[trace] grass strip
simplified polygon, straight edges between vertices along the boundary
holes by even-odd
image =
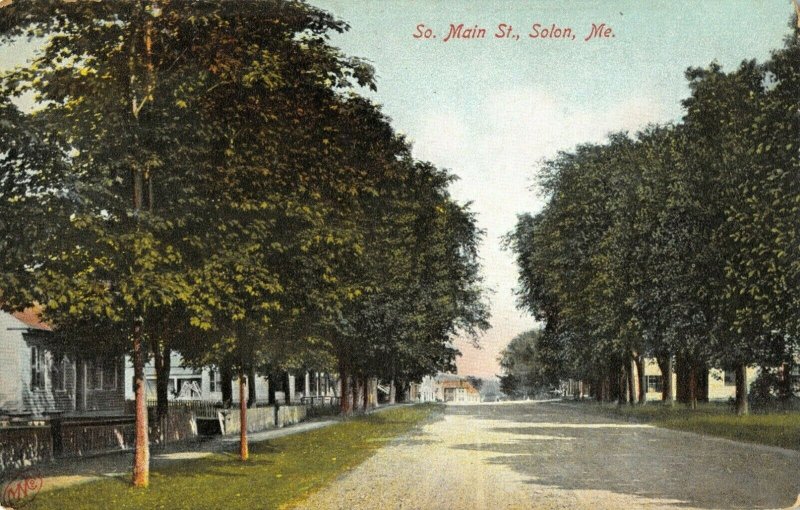
[[[150,485],[147,489],[135,489],[130,486],[129,477],[93,482],[40,494],[26,509],[192,509],[279,509],[301,500],[329,483],[341,474],[356,467],[389,441],[407,432],[440,412],[440,407],[435,405],[417,405],[393,409],[349,420],[324,428],[251,444],[249,461],[241,462],[235,453],[218,454],[201,459],[178,462],[151,472]]]
[[[800,412],[764,412],[742,416],[733,414],[729,405],[716,403],[700,404],[694,410],[679,404],[669,406],[658,403],[649,403],[643,406],[634,406],[591,403],[580,404],[582,408],[607,415],[650,424],[661,427],[698,433],[740,441],[781,447],[789,449],[800,450]]]

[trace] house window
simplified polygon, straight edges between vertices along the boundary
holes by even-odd
[[[646,380],[647,392],[654,392],[659,393],[663,391],[663,381],[661,376],[651,375],[647,375]]]
[[[114,390],[117,385],[117,369],[116,364],[114,360],[105,360],[103,363],[101,372],[102,384],[102,388],[105,390]]]
[[[98,361],[86,361],[87,381],[87,385],[88,389],[97,390],[102,389],[102,364]]]
[[[201,383],[201,378],[178,378],[176,381],[177,393],[176,398],[197,400],[202,398]]]
[[[724,385],[727,386],[735,386],[736,382],[735,371],[729,370],[725,370],[724,373]]]
[[[210,388],[210,392],[214,393],[221,391],[221,381],[220,374],[217,370],[211,369],[209,372]]]
[[[53,390],[64,391],[66,390],[66,370],[68,366],[66,358],[62,356],[60,359],[54,357],[51,359],[50,374],[51,385]]]
[[[151,400],[157,398],[157,389],[156,378],[147,378],[145,381],[145,392],[146,398]],[[134,387],[135,390],[135,384]]]
[[[44,350],[35,346],[31,346],[31,378],[30,385],[31,389],[44,389],[45,385],[44,374],[45,366],[45,361]]]
[[[114,390],[117,386],[117,368],[115,360],[110,360],[96,359],[95,361],[86,361],[87,371],[88,389],[99,390]]]

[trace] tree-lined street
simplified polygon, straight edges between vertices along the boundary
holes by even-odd
[[[411,33],[451,15],[449,7],[337,0],[182,1],[0,0],[0,321],[0,437],[0,501],[5,507],[33,503],[32,508],[358,508],[459,509],[544,508],[800,508],[800,0],[782,15],[783,33],[746,0],[708,25],[706,8],[667,0],[636,9],[598,2],[576,9],[540,2],[461,2],[474,21],[446,20],[455,36],[446,49]],[[549,34],[591,24],[594,34],[577,45],[532,41],[522,54],[512,37],[483,37],[489,17],[530,18],[552,16]],[[334,413],[339,416],[291,436],[263,431]],[[27,468],[41,466],[81,487],[48,486]],[[661,25],[668,9],[686,24],[667,35]],[[458,357],[483,347],[482,360],[471,367]],[[753,26],[769,41],[751,48]],[[112,451],[113,461],[75,461]]]
[[[375,456],[297,508],[310,509],[417,509],[611,509],[634,508],[658,509],[677,508],[789,508],[800,495],[800,452],[735,442],[592,415],[571,404],[521,402],[447,407],[438,420],[380,450]]]

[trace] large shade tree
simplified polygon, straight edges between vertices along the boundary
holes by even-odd
[[[248,241],[240,249],[257,251],[259,265],[269,253],[284,252],[280,243],[254,247],[254,235],[279,228],[273,210],[318,217],[321,213],[293,202],[291,196],[302,195],[318,202],[324,192],[328,201],[358,188],[357,175],[343,165],[318,175],[319,166],[306,164],[330,151],[325,134],[324,107],[339,108],[334,89],[371,82],[371,68],[345,57],[325,42],[326,33],[347,28],[324,12],[300,3],[269,2],[235,3],[164,1],[135,3],[15,2],[0,11],[0,26],[5,42],[19,36],[37,37],[43,44],[33,61],[3,76],[5,94],[34,93],[39,105],[32,119],[53,138],[53,161],[68,161],[68,178],[46,182],[46,188],[72,194],[71,208],[60,217],[68,225],[58,243],[51,243],[38,259],[28,259],[25,268],[36,267],[37,286],[18,301],[37,300],[45,304],[45,316],[57,325],[92,317],[119,325],[133,354],[136,375],[137,427],[134,484],[148,485],[148,448],[143,372],[147,334],[160,341],[152,317],[186,317],[196,326],[207,326],[208,303],[228,296],[207,296],[195,300],[197,291],[208,288],[209,262],[202,254],[210,240],[226,240],[230,247],[239,235]],[[270,298],[279,288],[268,264],[257,283],[259,308],[276,306]],[[238,317],[236,310],[227,310],[230,318]],[[267,213],[254,220],[258,209]]]
[[[519,303],[546,324],[539,359],[563,376],[593,379],[599,398],[608,398],[614,372],[623,367],[617,396],[633,401],[631,360],[639,360],[639,400],[643,402],[642,355],[656,356],[668,384],[676,360],[679,399],[692,404],[702,398],[709,365],[736,371],[736,412],[747,413],[746,365],[783,365],[786,386],[797,343],[798,219],[798,148],[795,140],[798,129],[797,31],[764,65],[748,60],[731,72],[724,72],[718,64],[687,70],[691,95],[683,103],[687,114],[677,126],[653,126],[634,136],[612,135],[605,144],[583,145],[545,162],[540,183],[548,202],[536,216],[523,215],[507,240],[517,256],[520,272]],[[672,390],[665,383],[664,397],[669,400]]]

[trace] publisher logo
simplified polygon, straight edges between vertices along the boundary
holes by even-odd
[[[0,481],[0,504],[4,507],[18,509],[23,507],[33,501],[41,490],[43,486],[43,480],[40,472],[36,469],[32,468],[28,468],[11,474]]]

